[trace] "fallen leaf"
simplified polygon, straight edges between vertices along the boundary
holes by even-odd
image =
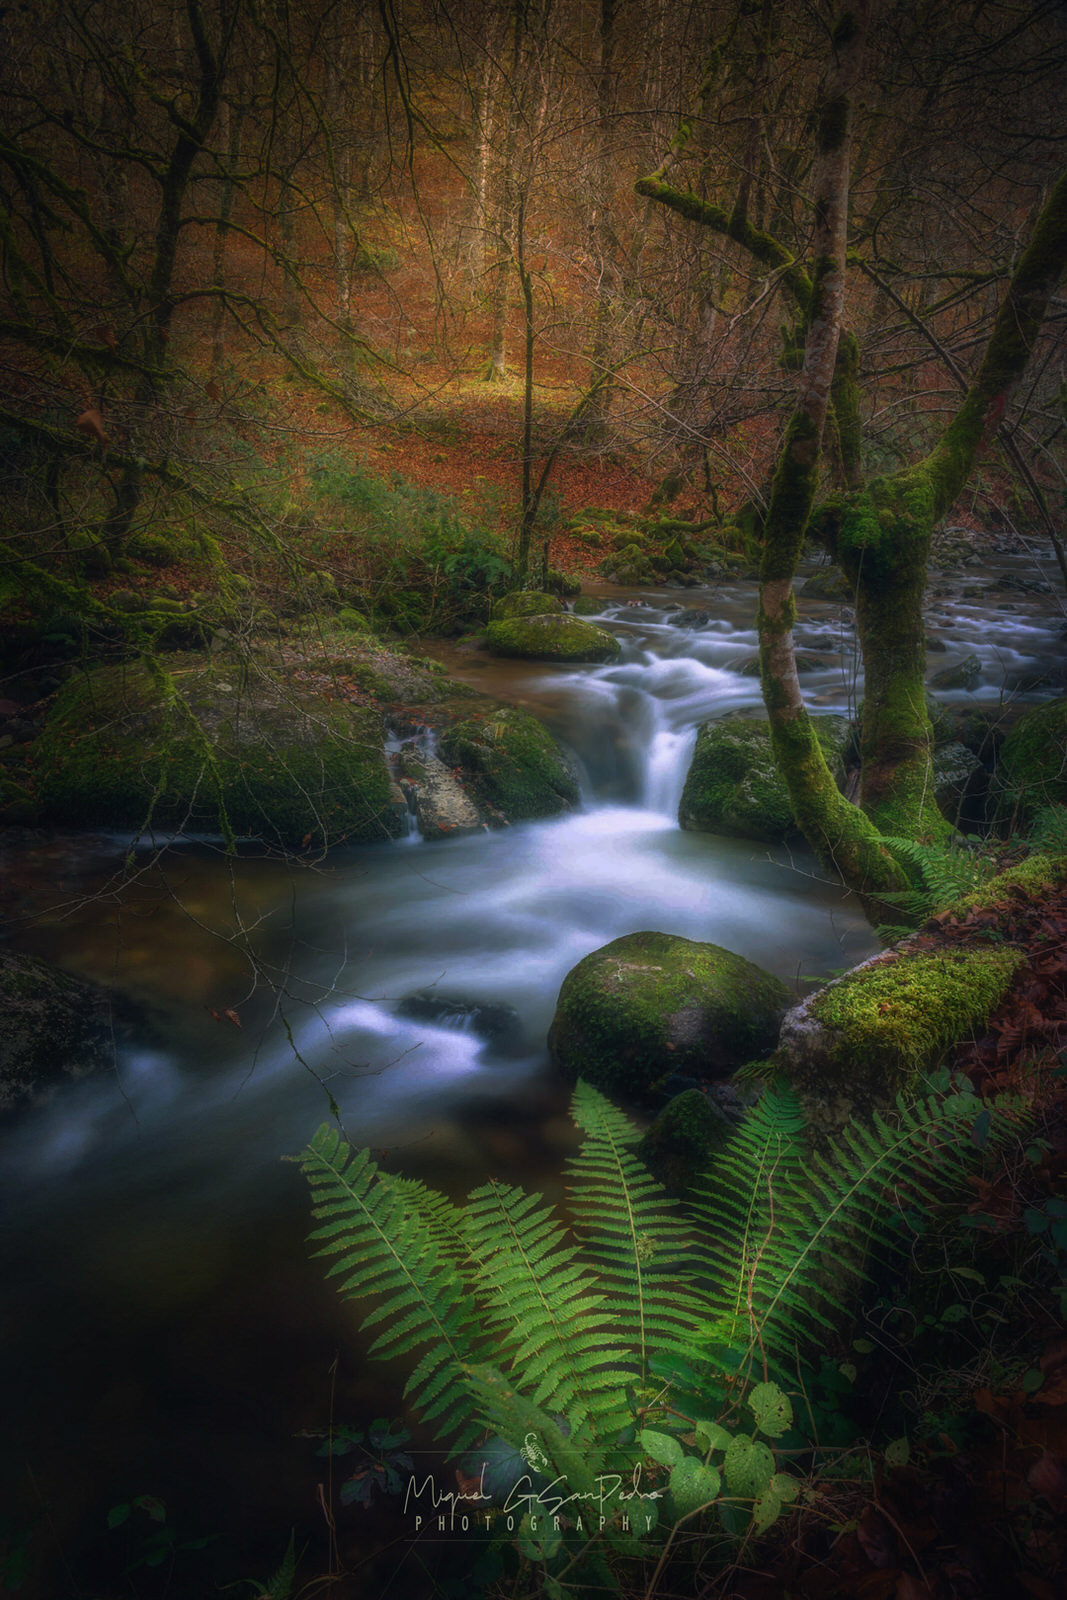
[[[226,1008],[223,1014],[225,1018],[231,1022],[236,1028],[242,1028],[241,1020],[236,1010],[232,1008]]]

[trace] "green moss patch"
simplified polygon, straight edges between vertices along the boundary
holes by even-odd
[[[706,1079],[718,1078],[774,1046],[781,1016],[792,998],[785,985],[756,965],[723,948],[659,932],[642,932],[626,935],[584,958],[564,980],[549,1037],[550,1054],[560,1071],[571,1080],[580,1076],[607,1090],[640,1093],[668,1073],[678,1072]]]
[[[486,639],[491,651],[496,655],[543,661],[600,663],[613,658],[620,650],[619,642],[612,634],[571,614],[541,615],[492,621],[486,631]]]
[[[579,804],[579,785],[547,730],[527,711],[514,707],[502,709],[485,718],[468,718],[444,733],[440,746],[445,759],[459,768],[466,786],[498,821],[524,821],[556,815]]]
[[[400,829],[384,754],[381,718],[376,711],[343,704],[283,681],[252,663],[216,665],[202,656],[174,657],[166,674],[139,665],[108,666],[73,679],[63,690],[34,752],[42,816],[49,821],[78,826],[178,829],[254,836],[285,848],[325,848],[336,843],[378,840],[394,836]]]
[[[785,1020],[776,1061],[804,1098],[814,1131],[837,1131],[854,1116],[867,1116],[874,1108],[887,1106],[917,1076],[933,1068],[950,1048],[982,1031],[1026,959],[1023,951],[1014,947],[974,948],[946,945],[935,953],[905,952],[873,959],[816,993]]]
[[[537,591],[515,591],[504,596],[492,606],[494,619],[502,620],[540,615],[562,615],[563,608],[561,600],[555,595]]]

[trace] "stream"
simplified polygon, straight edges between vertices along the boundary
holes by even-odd
[[[228,859],[213,840],[176,840],[124,862],[128,841],[113,835],[53,836],[4,853],[13,942],[117,988],[151,1017],[147,1034],[118,1033],[114,1071],[65,1086],[53,1101],[0,1128],[0,1184],[6,1222],[0,1264],[6,1476],[0,1550],[28,1549],[27,1596],[164,1593],[143,1563],[152,1518],[138,1511],[109,1531],[108,1511],[139,1496],[157,1497],[177,1547],[167,1559],[171,1595],[214,1593],[218,1582],[265,1576],[278,1566],[291,1530],[326,1549],[316,1487],[325,1470],[304,1430],[400,1412],[402,1374],[362,1360],[357,1309],[342,1303],[307,1250],[307,1193],[292,1157],[336,1105],[350,1139],[388,1153],[392,1163],[462,1195],[491,1173],[558,1192],[560,1163],[572,1145],[566,1092],[548,1064],[544,1042],[562,978],[587,953],[626,932],[652,928],[725,945],[806,992],[814,980],[862,960],[878,946],[858,907],[818,871],[808,852],[681,832],[675,815],[698,723],[759,705],[753,584],[605,598],[602,620],[624,643],[616,663],[576,670],[494,661],[446,647],[437,652],[456,675],[537,711],[571,752],[583,783],[584,808],[562,818],[427,844],[418,839],[335,853],[315,868],[249,853]],[[967,593],[931,598],[931,628],[945,644],[932,669],[977,652],[984,678],[963,703],[988,704],[1037,677],[1061,656],[1057,601],[988,587],[1032,565],[1007,556]],[[847,612],[830,602],[802,602],[797,647],[815,663],[802,681],[813,708],[853,713],[861,695]],[[348,1543],[374,1539],[359,1507],[345,1511]],[[453,1003],[481,1007],[494,1026],[477,1031]]]

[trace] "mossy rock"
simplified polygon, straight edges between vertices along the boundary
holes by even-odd
[[[1001,748],[996,780],[999,791],[997,810],[1000,817],[1024,824],[1038,809],[1067,801],[1067,697],[1028,710],[1008,733]]]
[[[580,617],[588,617],[600,614],[604,608],[604,603],[590,596],[579,596],[573,601],[572,610],[573,614]]]
[[[973,691],[981,681],[983,669],[980,658],[972,652],[965,656],[962,661],[936,672],[930,679],[931,687],[943,692]]]
[[[552,1060],[567,1079],[584,1078],[607,1091],[640,1094],[665,1075],[679,1073],[706,1080],[719,1078],[774,1046],[781,1017],[792,999],[785,985],[758,966],[721,947],[663,933],[646,931],[627,935],[590,954],[568,974],[562,986],[548,1041]]]
[[[579,785],[547,730],[532,714],[520,708],[508,706],[483,719],[470,718],[449,729],[441,738],[441,750],[446,759],[461,770],[463,781],[495,822],[516,822],[558,815],[578,805],[580,797]]]
[[[680,802],[679,821],[684,829],[777,843],[795,832],[796,826],[786,789],[775,767],[767,722],[751,718],[730,718],[702,724]],[[844,779],[844,753],[850,737],[849,719],[837,716],[814,717],[811,721],[828,763],[839,784]]]
[[[546,578],[546,587],[551,594],[565,598],[572,598],[581,593],[581,583],[579,579],[558,569],[549,568]]]
[[[730,1136],[733,1126],[719,1108],[699,1089],[693,1088],[673,1097],[654,1119],[635,1150],[637,1157],[671,1194],[681,1196],[691,1191],[704,1173],[712,1156]]]
[[[561,614],[564,608],[558,596],[541,591],[515,591],[504,596],[493,605],[493,615],[496,620],[523,618],[536,615]]]
[[[854,589],[837,566],[829,566],[817,572],[805,580],[799,591],[804,599],[830,600],[854,600]]]
[[[619,642],[612,634],[569,613],[557,615],[540,615],[492,621],[486,631],[486,639],[492,654],[540,661],[600,663],[613,658],[620,650]]]
[[[1026,954],[1009,946],[979,949],[947,946],[935,952],[893,952],[875,957],[809,997],[785,1018],[775,1062],[805,1100],[813,1132],[835,1132],[854,1118],[888,1105],[921,1074],[932,1069],[953,1045],[980,1032],[1005,995]]]
[[[34,957],[0,949],[0,1112],[48,1098],[65,1077],[78,1077],[114,1063],[113,1016],[110,994],[99,986],[63,972]]]
[[[140,829],[145,826],[250,835],[290,850],[383,839],[397,835],[402,824],[393,807],[380,714],[333,701],[274,677],[254,662],[215,664],[200,654],[175,657],[164,676],[139,665],[109,666],[72,678],[62,690],[34,753],[42,818],[66,825]]]

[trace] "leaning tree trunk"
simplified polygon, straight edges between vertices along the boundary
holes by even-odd
[[[823,437],[829,412],[843,318],[853,97],[862,62],[865,18],[859,7],[839,23],[833,39],[838,58],[826,82],[817,131],[815,194],[814,269],[805,328],[804,357],[795,411],[789,421],[776,467],[765,525],[760,580],[759,636],[761,676],[776,763],[787,788],[797,822],[823,864],[836,869],[849,884],[868,894],[905,887],[905,877],[868,819],[840,795],[807,713],[798,680],[792,629],[796,616],[793,583],[817,489]]]

